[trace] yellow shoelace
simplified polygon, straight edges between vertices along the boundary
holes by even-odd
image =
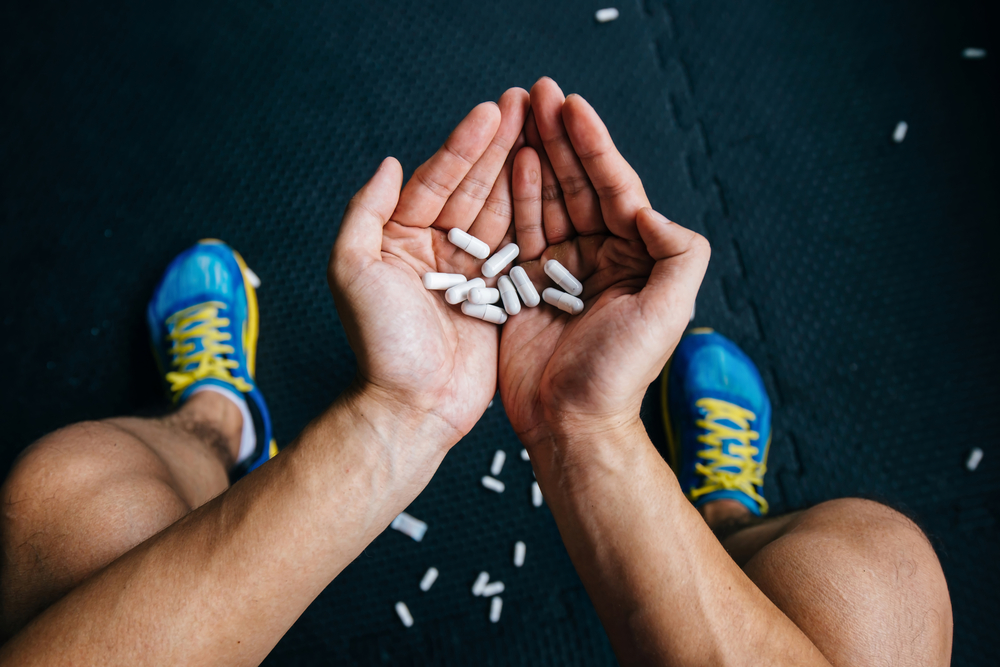
[[[206,378],[213,378],[230,384],[241,392],[249,392],[254,388],[242,378],[234,377],[229,370],[239,368],[239,362],[222,356],[236,352],[232,345],[225,344],[232,336],[219,330],[229,324],[229,320],[219,316],[219,311],[226,308],[225,303],[212,301],[185,308],[170,316],[167,321],[168,329],[173,327],[167,338],[173,342],[169,352],[173,357],[172,366],[178,369],[165,374],[175,401],[189,385]],[[194,339],[200,340],[201,349],[195,344]]]
[[[696,402],[696,406],[704,410],[706,416],[695,424],[706,431],[696,439],[710,447],[698,452],[698,457],[705,460],[696,463],[695,469],[704,479],[703,486],[689,491],[692,501],[708,493],[720,490],[737,490],[745,493],[759,503],[762,514],[768,511],[767,501],[756,491],[755,486],[762,486],[766,463],[757,463],[753,458],[760,450],[750,442],[760,439],[759,433],[750,429],[750,422],[757,418],[753,412],[722,400],[704,397]],[[729,444],[728,454],[723,451],[723,442],[727,440],[736,440],[740,444]],[[724,420],[736,424],[738,429],[719,423]],[[737,468],[737,472],[722,468]]]

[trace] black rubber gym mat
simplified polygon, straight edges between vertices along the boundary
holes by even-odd
[[[983,2],[841,2],[821,9],[805,3],[656,0],[623,3],[619,20],[599,26],[592,16],[599,2],[325,2],[30,3],[17,0],[0,7],[3,94],[0,121],[2,344],[5,364],[0,413],[6,431],[0,469],[37,436],[66,423],[163,406],[143,324],[144,305],[162,269],[175,254],[201,237],[221,237],[241,251],[263,281],[259,377],[284,445],[349,383],[355,365],[325,285],[325,263],[344,205],[386,154],[396,155],[411,172],[474,104],[547,74],[593,103],[642,177],[657,209],[709,236],[714,257],[699,299],[697,322],[732,336],[759,363],[775,405],[775,431],[765,492],[777,513],[844,495],[871,495],[907,508],[930,531],[950,582],[955,612],[955,665],[991,664],[998,649],[997,515],[1000,510],[998,300],[996,18]],[[615,658],[547,513],[530,505],[531,474],[498,401],[453,453],[409,511],[431,525],[421,544],[388,530],[318,598],[270,655],[269,664],[611,664]],[[481,568],[506,582],[501,623],[488,623],[488,603],[468,591]],[[502,496],[483,490],[478,481],[498,446],[508,453]],[[417,623],[404,630],[392,610],[394,601],[406,600]],[[420,593],[416,583],[430,564],[442,572],[430,593]],[[529,544],[526,566],[516,571],[509,561],[517,538]],[[653,394],[644,415],[655,441],[663,441]],[[986,451],[978,471],[965,470],[965,455],[975,445]],[[903,144],[892,143],[892,130],[903,119],[911,129]],[[962,59],[965,47],[987,48],[985,60]]]

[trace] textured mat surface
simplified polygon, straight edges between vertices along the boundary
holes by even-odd
[[[547,74],[593,103],[644,180],[656,208],[710,237],[713,262],[699,298],[697,321],[733,337],[760,364],[777,411],[766,494],[778,512],[845,495],[871,495],[906,507],[931,533],[950,583],[955,611],[955,665],[992,664],[1000,637],[997,517],[1000,513],[1000,395],[997,155],[997,23],[984,2],[842,2],[823,10],[795,3],[674,0],[624,3],[617,22],[597,26],[592,17],[600,3],[558,2],[177,2],[168,6],[102,1],[86,5],[17,1],[0,7],[3,90],[0,111],[0,190],[3,208],[0,339],[6,365],[0,400],[4,437],[0,471],[33,439],[63,424],[163,405],[141,319],[145,302],[166,262],[201,236],[221,237],[240,250],[263,280],[259,379],[270,401],[280,443],[287,442],[349,383],[355,364],[325,285],[325,263],[344,205],[386,154],[398,156],[408,172],[427,157],[473,104]],[[432,526],[420,545],[391,530],[379,538],[312,605],[272,653],[270,664],[613,664],[614,656],[546,511],[529,505],[530,472],[498,402],[453,453],[409,511]],[[502,623],[487,623],[487,604],[467,592],[480,568],[508,582]],[[498,446],[507,450],[506,494],[491,495],[476,482]],[[417,621],[411,630],[401,628],[391,605],[405,599]],[[516,538],[528,542],[527,565],[514,572],[509,555]],[[963,459],[973,445],[987,452],[977,473],[966,472]],[[429,594],[415,586],[429,564],[443,573]],[[907,120],[911,132],[899,146],[889,138],[898,120]],[[963,60],[959,53],[970,45],[989,49],[986,60]],[[662,440],[653,400],[645,414],[654,439]]]

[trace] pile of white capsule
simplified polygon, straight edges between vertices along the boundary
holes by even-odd
[[[424,274],[422,280],[424,287],[429,290],[445,290],[445,300],[452,305],[461,304],[462,312],[468,316],[496,324],[503,324],[508,317],[520,314],[522,301],[526,307],[536,307],[542,300],[574,316],[584,310],[584,303],[579,297],[583,290],[581,283],[558,260],[552,259],[545,262],[544,271],[563,291],[553,288],[545,288],[540,296],[522,266],[514,266],[507,275],[500,275],[496,288],[488,288],[483,278],[478,277],[470,279],[461,274],[429,272]],[[495,277],[516,259],[520,248],[514,243],[506,244],[490,258],[488,244],[456,227],[448,232],[449,242],[480,260],[489,257],[482,267],[482,275],[487,278]],[[493,305],[502,301],[503,308]]]

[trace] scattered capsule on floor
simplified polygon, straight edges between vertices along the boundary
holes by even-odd
[[[529,461],[530,460],[529,455],[526,449],[522,448],[520,455],[521,459],[525,461]]]
[[[514,566],[519,568],[523,566],[526,554],[526,544],[522,541],[517,541],[514,546],[513,562]]]
[[[971,47],[963,50],[962,54],[964,58],[969,59],[981,59],[986,57],[987,53],[985,49],[979,48],[975,48]]]
[[[983,451],[980,447],[975,447],[970,452],[966,462],[967,469],[971,471],[975,471],[980,463],[984,455]]]
[[[503,581],[497,581],[487,584],[482,590],[482,597],[492,597],[504,592],[505,588]]]
[[[502,599],[498,596],[496,596],[491,599],[489,618],[491,623],[497,623],[500,619],[503,604]]]
[[[492,460],[490,469],[491,475],[498,476],[501,472],[507,456],[503,450],[496,450],[496,451]]]
[[[468,281],[466,277],[460,274],[428,272],[423,275],[422,280],[423,286],[429,290],[446,290],[457,285],[461,285]]]
[[[538,484],[537,481],[532,483],[531,491],[532,495],[532,502],[533,506],[537,508],[541,506],[543,501],[543,497]]]
[[[488,489],[499,493],[503,493],[505,489],[504,483],[490,476],[485,476],[480,480],[483,486]]]
[[[490,248],[486,243],[462,230],[453,227],[448,234],[448,240],[454,245],[474,256],[479,259],[486,259],[489,255]]]
[[[515,266],[510,270],[509,275],[517,290],[522,302],[528,307],[536,307],[540,302],[540,298],[538,293],[523,267]]]
[[[501,308],[491,305],[484,305],[474,304],[468,301],[462,302],[462,312],[468,316],[495,324],[503,324],[507,319],[507,315]]]
[[[619,9],[612,7],[608,8],[599,9],[595,14],[595,20],[599,23],[604,23],[616,20],[619,16]]]
[[[489,574],[483,570],[479,574],[472,587],[471,591],[474,596],[481,596],[484,588],[485,588],[489,581]]]
[[[452,287],[447,290],[445,294],[445,300],[450,304],[454,305],[466,301],[471,290],[476,288],[485,287],[485,281],[481,278],[474,278],[464,283]]]
[[[419,587],[421,591],[426,592],[432,587],[438,577],[439,573],[435,567],[430,567],[426,572],[420,582]]]
[[[510,243],[499,250],[488,260],[484,264],[482,268],[482,274],[486,277],[492,277],[498,274],[519,255],[519,248],[515,243]]]
[[[908,124],[904,121],[900,121],[895,128],[893,134],[893,141],[896,143],[901,143],[905,139],[908,129]]]
[[[405,603],[400,601],[395,604],[395,608],[396,612],[404,626],[408,628],[412,626],[414,621],[410,612]]]
[[[402,512],[391,522],[390,527],[410,537],[417,542],[421,541],[427,530],[427,523],[413,517],[405,512]]]
[[[543,290],[542,299],[546,302],[570,314],[575,315],[580,313],[584,310],[584,305],[583,301],[576,297],[553,288],[547,288]]]

